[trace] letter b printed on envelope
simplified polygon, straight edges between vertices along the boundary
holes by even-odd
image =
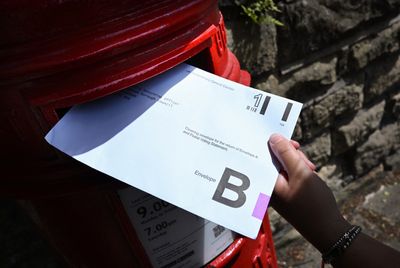
[[[250,187],[250,182],[249,178],[245,175],[239,172],[229,168],[225,168],[224,172],[215,192],[212,198],[213,200],[221,203],[230,207],[237,208],[243,206],[246,201],[246,196],[244,192],[246,190]],[[223,196],[224,192],[227,188],[237,194],[237,199],[234,200]],[[229,180],[232,176],[238,179],[242,182],[241,185],[232,184]]]

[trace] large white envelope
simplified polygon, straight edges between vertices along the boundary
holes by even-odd
[[[246,236],[256,238],[278,174],[267,146],[267,140],[272,133],[280,133],[290,139],[301,109],[300,103],[244,86],[222,78],[188,65],[183,64],[150,80],[125,90],[117,94],[89,103],[73,107],[46,136],[47,141],[60,150],[89,166],[200,216]]]

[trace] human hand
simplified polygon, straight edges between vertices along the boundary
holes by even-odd
[[[270,136],[269,145],[270,149],[278,162],[280,173],[277,180],[272,197],[271,202],[272,207],[291,224],[311,243],[321,252],[325,252],[342,234],[350,228],[350,224],[344,219],[339,211],[332,193],[328,187],[318,176],[314,171],[316,166],[299,150],[300,145],[297,142],[288,140],[282,136],[275,134]]]

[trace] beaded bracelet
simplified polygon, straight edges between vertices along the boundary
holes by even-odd
[[[326,263],[330,263],[336,258],[342,254],[351,244],[354,239],[361,231],[361,227],[359,226],[354,225],[346,232],[342,235],[342,236],[326,253],[322,254],[322,257],[321,268],[324,267],[325,262]]]

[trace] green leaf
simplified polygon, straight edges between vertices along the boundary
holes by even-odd
[[[284,24],[275,18],[273,16],[274,13],[281,12],[273,0],[252,0],[250,4],[246,6],[245,5],[241,5],[241,7],[243,11],[254,23],[261,24],[274,24],[278,26],[284,26]]]

